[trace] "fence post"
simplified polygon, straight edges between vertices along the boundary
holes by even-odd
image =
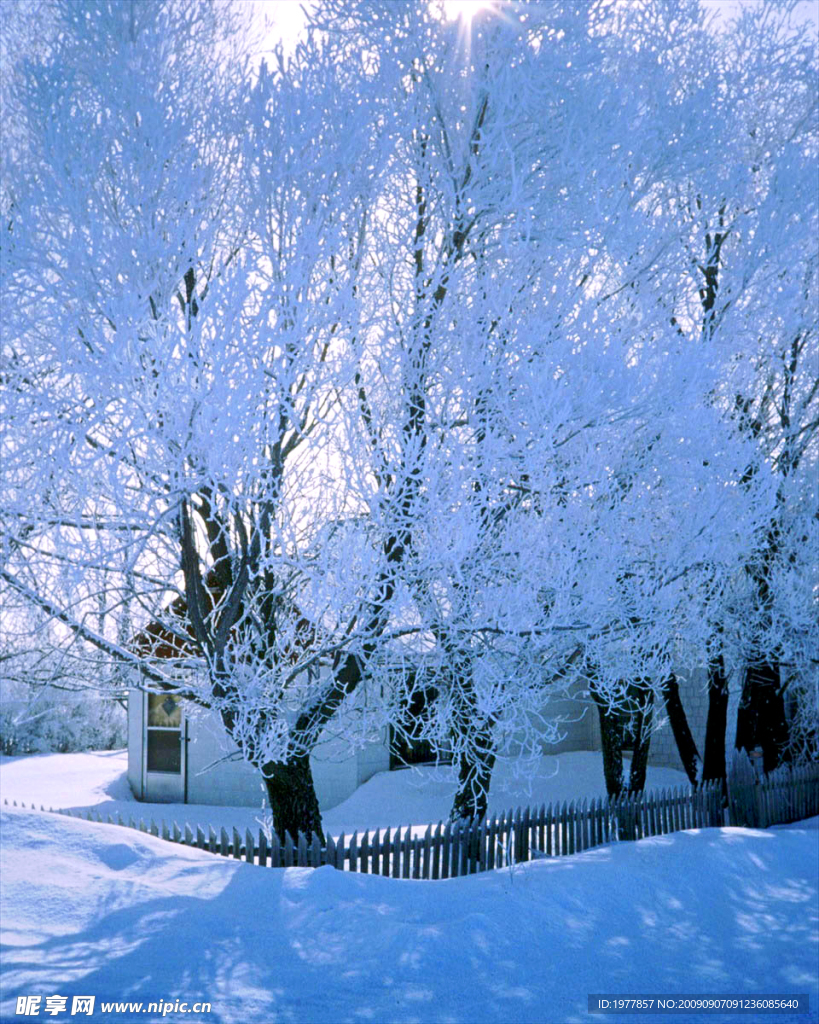
[[[521,843],[517,860],[529,861],[530,857],[531,837],[530,810],[528,805],[524,808],[521,823],[522,834],[521,837]]]
[[[401,831],[399,826],[393,832],[391,857],[392,863],[392,878],[400,878],[401,842]]]
[[[496,854],[495,867],[501,868],[508,864],[508,855],[506,839],[507,831],[507,813],[502,813],[497,820]]]
[[[458,877],[462,872],[462,857],[461,857],[464,826],[463,819],[459,819],[454,822],[451,837],[451,854],[450,877]]]
[[[559,822],[555,845],[555,853],[562,856],[566,854],[567,850],[567,823],[568,805],[564,800],[562,807],[559,810]]]
[[[440,878],[445,879],[450,877],[450,863],[452,825],[450,821],[447,821],[444,827],[441,845],[441,869]]]
[[[545,849],[545,804],[541,804],[536,816],[536,838],[537,850],[542,854]]]
[[[593,839],[593,800],[589,803],[585,798],[582,805],[583,837],[583,841],[582,849],[586,850],[591,848],[594,844]]]
[[[391,831],[388,826],[381,835],[380,840],[380,849],[381,865],[380,872],[382,876],[389,877],[391,864]]]
[[[496,853],[495,849],[497,830],[497,818],[495,817],[488,822],[487,831],[486,866],[486,870],[493,870],[495,866],[495,857]]]
[[[432,863],[431,880],[438,880],[440,876],[441,864],[441,856],[442,834],[443,823],[439,821],[433,832],[432,839]]]
[[[668,828],[670,834],[678,831],[678,825],[676,811],[676,796],[677,788],[673,786],[668,788],[667,799],[667,810]]]
[[[270,866],[277,868],[281,867],[281,846],[278,834],[275,829],[271,832],[270,849]]]
[[[459,874],[462,876],[469,873],[469,851],[471,840],[472,819],[468,821],[462,821],[459,838],[458,856],[459,864]]]
[[[371,852],[371,862],[370,869],[372,874],[376,875],[380,874],[381,847],[380,836],[381,829],[375,829],[373,833],[373,837],[370,848]]]
[[[486,848],[488,831],[486,817],[481,820],[477,833],[477,863],[475,867],[476,872],[481,873],[487,870],[487,852]]]
[[[755,827],[758,822],[756,792],[757,777],[746,751],[735,749],[732,753],[727,778],[731,824]]]
[[[421,876],[423,879],[428,880],[431,878],[431,855],[432,831],[433,827],[430,823],[425,831],[423,839],[423,864]]]
[[[418,880],[421,876],[421,855],[423,847],[423,837],[413,837],[411,839],[412,861],[412,865],[411,878]]]
[[[407,826],[402,845],[402,866],[401,877],[407,880],[410,876],[411,842],[411,834],[412,830],[411,826]]]

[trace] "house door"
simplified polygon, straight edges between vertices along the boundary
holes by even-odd
[[[186,728],[179,700],[170,694],[150,694],[146,695],[146,705],[144,747],[144,799],[149,802],[184,803],[186,794],[185,776],[186,768]]]

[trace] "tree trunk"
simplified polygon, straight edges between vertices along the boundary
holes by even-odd
[[[678,683],[675,675],[671,672],[663,687],[663,694],[668,717],[683,766],[690,783],[694,786],[698,785],[700,780],[699,773],[701,766],[701,760],[694,740],[688,725],[686,714],[680,698]]]
[[[289,833],[295,843],[300,831],[304,832],[309,843],[315,833],[324,844],[321,816],[308,755],[304,755],[286,763],[271,762],[263,766],[262,772],[264,776],[273,819],[273,826],[280,840],[284,842],[285,833]]]
[[[608,797],[618,797],[625,789],[629,792],[640,792],[644,790],[651,733],[650,729],[653,695],[651,690],[645,691],[643,685],[639,683],[624,685],[623,706],[619,708],[612,708],[610,703],[592,683],[591,689],[598,711],[601,733],[604,773]],[[627,786],[624,773],[623,752],[628,734],[633,739],[633,750]],[[645,702],[640,700],[645,693]]]
[[[496,759],[493,743],[493,731],[491,723],[484,723],[466,749],[459,756],[459,768],[458,785],[450,815],[451,821],[481,819],[487,814],[488,795],[493,767]]]
[[[636,726],[634,736],[634,749],[632,757],[629,780],[629,792],[642,792],[645,788],[646,775],[651,736],[651,726],[653,691],[649,690],[646,695],[646,704],[636,712]]]
[[[785,713],[784,699],[781,687],[780,668],[779,663],[763,662],[747,666],[737,718],[736,747],[750,752],[758,747],[762,749],[764,772],[769,772],[790,759],[788,747],[789,739],[789,730]]]
[[[728,684],[723,655],[720,653],[710,660],[708,667],[708,710],[705,742],[703,772],[703,781],[722,780],[725,786],[726,774],[726,757],[725,742],[729,696]]]
[[[598,693],[593,684],[591,689],[598,711],[601,734],[604,774],[608,797],[619,797],[623,787],[623,758],[622,753],[624,733],[624,723],[621,715],[611,709],[609,705]]]

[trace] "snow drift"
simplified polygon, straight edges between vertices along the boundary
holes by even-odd
[[[444,1021],[448,1022],[521,1021],[567,1022],[587,1019],[588,993],[809,993],[814,1011],[819,993],[818,830],[803,826],[762,832],[729,828],[686,832],[446,882],[406,882],[319,869],[266,870],[176,846],[128,830],[19,809],[2,810],[2,1020],[13,1019],[17,995],[95,995],[98,1000],[200,1000],[212,1003],[211,1015],[164,1018],[234,1022]],[[151,1019],[110,1013],[106,1020]]]

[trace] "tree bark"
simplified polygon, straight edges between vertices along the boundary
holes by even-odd
[[[487,813],[488,795],[492,772],[496,758],[494,751],[492,723],[484,723],[467,749],[460,754],[458,784],[450,816],[451,821],[466,820],[482,820]]]
[[[636,729],[634,739],[634,749],[632,757],[629,780],[629,792],[642,792],[645,788],[646,775],[651,736],[651,721],[652,713],[653,693],[650,689],[646,695],[646,703],[636,714]]]
[[[780,665],[766,660],[746,667],[742,693],[737,716],[736,747],[750,752],[759,747],[763,753],[763,769],[767,773],[790,760],[789,745],[789,729],[785,713],[784,698],[781,686]]]
[[[645,691],[638,682],[625,688],[623,708],[613,708],[592,683],[591,690],[598,710],[603,756],[604,776],[609,797],[617,797],[625,790],[629,792],[641,792],[645,787],[645,783],[651,734],[650,725],[651,720],[653,695],[651,690]],[[629,724],[631,723],[630,734],[633,738],[633,749],[627,784],[624,774],[623,753]],[[644,703],[639,699],[644,692],[646,699]]]
[[[708,667],[708,705],[703,770],[703,781],[721,779],[725,785],[726,773],[726,757],[725,742],[729,696],[728,684],[723,655],[720,653],[710,660]]]
[[[598,712],[600,724],[604,774],[608,797],[618,797],[623,790],[623,758],[622,753],[624,733],[624,723],[621,715],[611,709],[609,705],[597,692],[596,687],[592,686],[591,691],[594,697]]]
[[[321,816],[308,755],[303,755],[285,763],[269,762],[262,767],[273,819],[273,827],[282,843],[287,832],[295,842],[300,831],[304,832],[309,843],[315,834],[323,845],[325,840],[321,824]]]
[[[699,784],[699,772],[701,765],[701,760],[694,740],[690,730],[684,708],[679,693],[679,687],[675,674],[671,673],[664,684],[663,693],[666,710],[681,760],[685,771],[691,785],[695,786]]]

